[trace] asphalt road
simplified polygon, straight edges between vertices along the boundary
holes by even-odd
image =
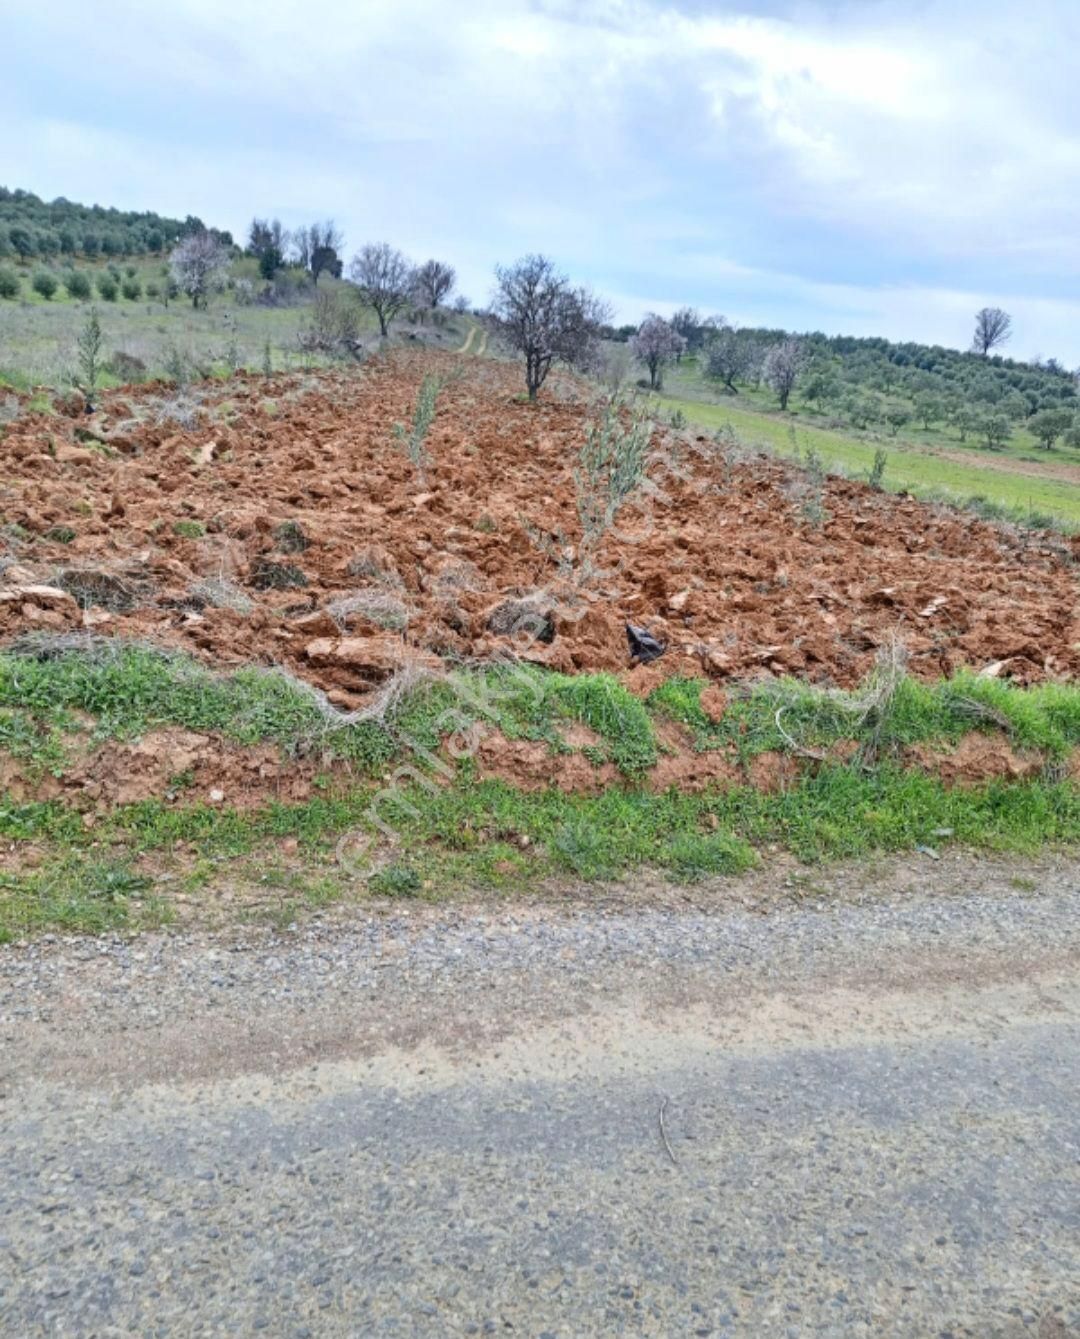
[[[932,869],[897,866],[770,891],[767,879],[684,895],[648,888],[597,902],[342,914],[285,931],[41,943],[0,950],[0,1328],[3,1335],[415,1335],[1080,1336],[1080,870],[1060,860],[1032,870],[952,859]]]

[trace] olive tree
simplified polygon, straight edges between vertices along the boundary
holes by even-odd
[[[387,336],[391,322],[409,303],[413,287],[413,267],[403,254],[385,242],[365,245],[352,260],[349,270],[349,277],[359,290],[362,302],[374,310],[379,321],[381,336]]]
[[[996,450],[1004,446],[1011,436],[1011,425],[1009,420],[1004,414],[992,413],[983,417],[980,423],[980,427],[987,449]]]
[[[611,317],[608,307],[584,288],[572,286],[568,278],[557,271],[552,261],[541,254],[528,255],[509,267],[496,267],[496,290],[488,314],[502,338],[524,358],[526,387],[529,399],[534,401],[552,366],[557,361],[576,368],[586,366],[597,350],[601,328]]]
[[[635,357],[645,364],[649,372],[651,389],[656,390],[662,386],[664,368],[671,359],[679,357],[686,347],[686,339],[674,329],[672,324],[656,314],[649,313],[629,342],[631,351]]]
[[[169,258],[170,275],[180,291],[191,297],[193,307],[205,307],[211,294],[224,289],[230,257],[229,249],[208,231],[190,233],[174,248]]]
[[[1000,308],[983,307],[976,315],[976,323],[972,349],[984,358],[988,356],[992,349],[1008,341],[1011,336],[1011,316]]]
[[[1068,431],[1072,424],[1073,416],[1071,410],[1062,408],[1047,408],[1033,415],[1027,422],[1027,428],[1046,450],[1051,450],[1058,438]]]
[[[778,397],[781,410],[786,411],[790,396],[806,363],[806,357],[802,342],[798,339],[789,337],[770,347],[765,356],[763,364],[763,375],[766,382]]]

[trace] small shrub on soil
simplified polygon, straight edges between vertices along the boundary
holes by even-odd
[[[494,608],[489,616],[487,626],[495,635],[506,636],[515,635],[526,638],[532,638],[548,645],[554,640],[555,627],[552,615],[555,601],[541,594],[504,600]]]
[[[204,537],[206,533],[205,525],[200,521],[188,519],[183,519],[175,522],[173,526],[173,533],[181,538],[195,540]]]
[[[181,390],[173,395],[146,399],[142,404],[157,425],[176,424],[185,429],[193,428],[204,412],[197,393]]]
[[[105,273],[98,276],[97,281],[97,289],[102,300],[111,303],[117,301],[119,294],[119,283],[110,275]]]
[[[348,575],[357,578],[362,578],[375,581],[384,586],[398,589],[401,585],[401,580],[397,573],[386,568],[378,554],[370,549],[365,549],[349,560],[346,569]]]
[[[308,579],[301,569],[291,564],[278,563],[261,556],[253,563],[251,571],[251,583],[258,590],[301,588],[308,586]]]
[[[292,520],[287,520],[278,525],[273,532],[277,548],[282,552],[295,554],[303,552],[310,547],[310,542],[299,522]]]
[[[812,526],[819,528],[823,526],[829,517],[824,504],[824,492],[826,480],[824,461],[812,446],[807,448],[804,457],[806,481],[806,489],[801,508],[802,515]]]
[[[422,890],[422,881],[419,874],[411,867],[401,864],[392,864],[372,875],[366,882],[370,893],[380,896],[395,897],[416,897]]]
[[[751,868],[758,862],[755,853],[746,841],[727,833],[717,832],[704,835],[692,834],[678,837],[665,848],[661,857],[663,865],[677,878],[689,882],[713,875],[733,875]]]
[[[8,266],[0,266],[0,299],[14,299],[18,297],[21,289],[20,280],[15,270]]]
[[[170,344],[166,350],[163,363],[166,379],[178,387],[183,388],[190,382],[192,373],[191,360],[174,344]]]
[[[44,533],[43,538],[48,541],[60,543],[65,545],[73,542],[76,537],[76,531],[68,526],[54,526]]]
[[[129,301],[138,301],[142,295],[142,287],[139,281],[134,278],[126,278],[123,282],[121,288],[122,294],[125,299]]]

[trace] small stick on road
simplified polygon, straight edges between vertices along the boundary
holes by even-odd
[[[662,1140],[665,1148],[672,1162],[675,1166],[679,1165],[670,1143],[666,1132],[664,1116],[669,1099],[665,1096],[662,1100],[659,1110],[659,1127]]]

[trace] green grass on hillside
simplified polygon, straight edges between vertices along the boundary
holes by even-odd
[[[97,310],[103,333],[101,386],[107,388],[133,379],[129,372],[114,373],[109,364],[116,353],[139,359],[145,366],[144,378],[171,378],[178,357],[197,379],[200,368],[219,374],[231,369],[263,370],[268,345],[273,371],[307,368],[326,360],[301,349],[297,337],[310,319],[313,290],[304,290],[295,305],[275,306],[239,303],[231,290],[214,296],[206,309],[194,309],[187,298],[172,299],[167,306],[144,295],[138,300],[103,301],[96,291],[89,301],[71,299],[62,286],[48,302],[30,288],[35,266],[20,270],[22,286],[18,300],[0,299],[0,385],[26,392],[37,385],[65,389],[78,380],[77,340],[91,305]],[[449,315],[440,332],[447,348],[459,348],[476,322],[468,316]],[[146,281],[164,283],[162,261],[145,259],[118,264],[122,276],[130,263],[145,291]],[[360,307],[357,315],[363,336],[375,335],[379,325],[372,310]],[[254,262],[244,257],[232,266],[233,278],[258,278]],[[354,290],[325,274],[319,281],[319,291]],[[105,264],[75,266],[93,276],[105,272]],[[64,270],[54,270],[62,282]]]
[[[868,442],[788,416],[743,408],[734,398],[716,404],[665,395],[655,398],[667,413],[681,412],[689,422],[714,430],[729,427],[741,441],[789,456],[799,456],[811,448],[823,458],[827,469],[865,478],[873,467],[876,451],[886,450],[888,457],[883,486],[892,491],[906,491],[935,500],[963,503],[982,498],[1016,513],[1017,519],[1051,517],[1065,530],[1080,529],[1080,485],[1063,480],[1011,472],[980,465],[977,454],[972,451],[970,464],[943,457],[930,447],[915,446],[899,438]]]
[[[896,442],[912,448],[926,448],[969,454],[976,465],[989,454],[977,429],[971,428],[963,438],[955,426],[937,420],[928,429],[915,417],[894,432],[883,422],[863,429],[837,422],[837,412],[834,406],[808,399],[803,392],[806,376],[797,383],[786,413],[780,412],[776,394],[765,385],[740,383],[737,395],[732,395],[714,381],[704,376],[698,358],[691,356],[665,370],[664,392],[675,399],[689,399],[700,403],[730,405],[736,409],[773,418],[782,423],[793,421],[798,424],[836,432],[847,440],[861,441],[888,448]],[[1022,420],[1013,423],[1010,438],[992,453],[993,459],[1022,461],[1040,466],[1050,464],[1080,465],[1080,450],[1065,446],[1061,441],[1048,453],[1026,429]],[[901,394],[898,401],[910,406],[911,401]]]
[[[882,670],[856,693],[828,692],[788,680],[734,692],[722,719],[713,724],[700,707],[700,681],[671,679],[642,704],[609,675],[562,676],[524,667],[492,668],[417,687],[386,720],[344,723],[325,712],[311,693],[281,674],[251,669],[220,677],[187,659],[139,648],[97,645],[89,652],[0,654],[0,748],[22,760],[25,771],[63,775],[72,741],[136,736],[163,724],[217,732],[241,745],[269,740],[285,751],[348,760],[354,772],[348,786],[324,779],[317,797],[302,805],[271,804],[254,812],[189,801],[186,791],[117,809],[87,826],[80,811],[60,802],[20,804],[0,793],[0,837],[17,856],[0,870],[0,941],[52,926],[93,932],[160,924],[173,913],[172,891],[195,897],[224,878],[258,886],[285,918],[304,904],[360,893],[439,895],[461,887],[518,888],[548,877],[607,878],[643,862],[681,880],[737,872],[756,862],[759,847],[780,843],[806,862],[957,842],[994,849],[1032,851],[1048,843],[1080,843],[1080,789],[1061,778],[1061,763],[1080,742],[1080,686],[1053,684],[1027,690],[967,675],[925,685]],[[561,726],[587,723],[600,738],[588,756],[615,762],[624,780],[596,796],[519,792],[497,782],[479,783],[469,757],[438,786],[427,779],[441,736],[476,719],[496,726],[510,737],[545,741],[553,754],[566,751]],[[767,796],[746,785],[704,794],[652,793],[638,782],[664,751],[657,725],[661,716],[681,721],[698,749],[722,748],[734,762],[770,750],[818,751],[848,739],[860,746],[850,763],[823,762],[787,791]],[[1041,780],[949,790],[931,775],[902,769],[902,747],[920,741],[948,742],[979,728],[1005,731],[1016,748],[1038,750],[1045,763]],[[341,855],[340,838],[353,833],[363,847],[376,835],[369,806],[383,788],[378,814],[392,821],[397,841],[374,865]],[[288,837],[299,845],[292,863],[280,859],[279,844]],[[18,864],[17,853],[30,846],[37,854],[29,865]],[[400,762],[411,767],[395,787],[389,779]]]
[[[611,761],[626,778],[636,779],[656,763],[661,751],[655,727],[657,717],[672,717],[686,726],[698,750],[722,749],[739,760],[788,747],[785,735],[814,750],[849,741],[880,755],[918,742],[953,741],[978,728],[1004,728],[1014,744],[1060,759],[1080,743],[1080,685],[1050,683],[1026,689],[966,672],[945,681],[926,683],[880,671],[854,692],[826,690],[792,679],[762,681],[740,692],[736,686],[720,722],[712,723],[699,706],[703,680],[669,679],[643,703],[610,674],[563,675],[524,665],[461,671],[415,688],[385,720],[350,721],[327,708],[302,683],[275,671],[251,668],[220,676],[187,657],[120,643],[106,643],[87,652],[0,653],[0,747],[54,770],[62,767],[64,738],[75,729],[75,713],[93,718],[93,739],[131,738],[166,725],[217,732],[241,745],[269,742],[294,755],[320,749],[368,775],[379,775],[399,754],[435,750],[446,734],[477,722],[489,723],[510,738],[544,741],[554,754],[567,751],[560,730],[578,721],[599,735],[595,761]]]

